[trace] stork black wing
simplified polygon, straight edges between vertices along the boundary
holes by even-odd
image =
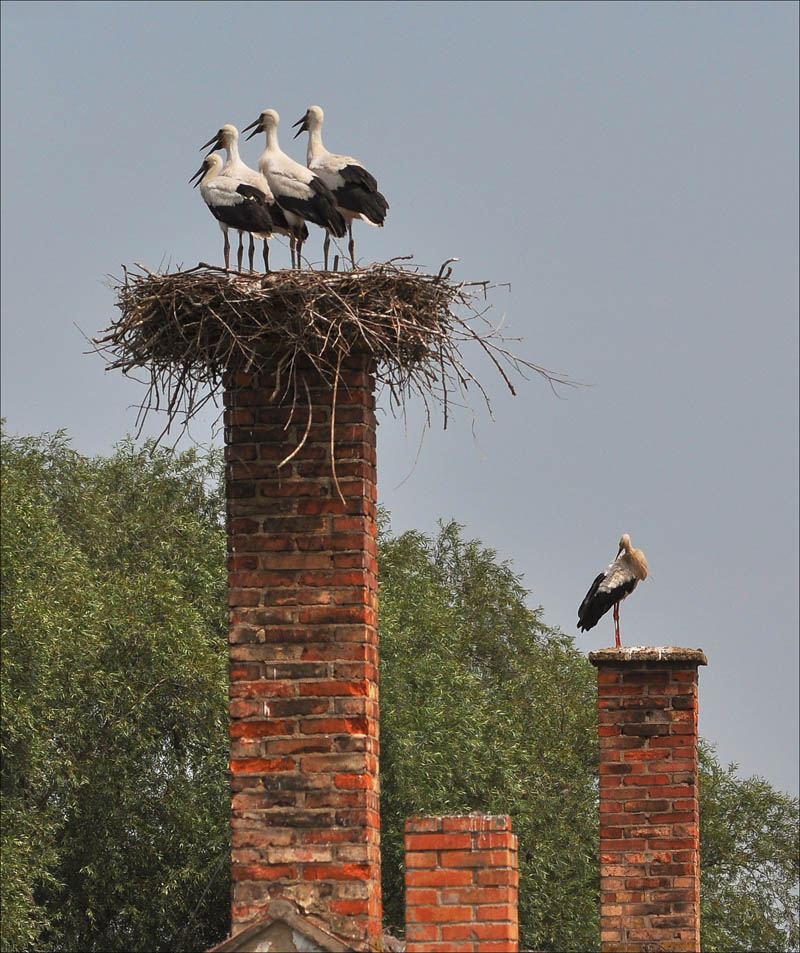
[[[607,574],[603,572],[596,577],[579,608],[578,613],[578,628],[583,631],[587,631],[594,627],[605,613],[634,590],[638,581],[632,576],[623,583],[610,590],[603,585]]]

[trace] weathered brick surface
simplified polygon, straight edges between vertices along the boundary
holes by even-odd
[[[604,952],[699,951],[699,822],[697,792],[697,723],[698,665],[706,663],[701,651],[663,649],[663,659],[652,659],[654,649],[591,652],[589,658],[598,668],[598,725],[600,754],[601,947]]]
[[[272,373],[229,375],[225,392],[226,479],[228,528],[232,846],[232,932],[237,932],[258,919],[269,902],[282,896],[297,903],[309,918],[361,948],[373,945],[381,927],[378,783],[378,705],[376,463],[373,382],[370,360],[358,358],[343,367],[336,397],[334,440],[337,475],[344,503],[337,494],[330,460],[332,393],[310,368],[304,368],[296,399]],[[310,425],[303,377],[309,386],[312,409]],[[305,436],[303,447],[288,460]]]
[[[511,817],[474,814],[465,816],[411,818],[406,821],[405,845],[406,857],[406,953],[474,953],[493,950],[514,953],[518,950],[518,895],[517,838],[511,831]]]

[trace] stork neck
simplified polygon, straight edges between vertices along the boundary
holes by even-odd
[[[266,131],[266,149],[272,151],[280,151],[279,143],[278,142],[277,127],[271,126]]]
[[[310,164],[313,158],[325,152],[325,148],[322,141],[321,132],[320,128],[315,128],[309,131],[309,135],[307,153],[307,164]]]
[[[240,159],[238,148],[238,143],[236,139],[232,137],[228,142],[226,149],[228,165],[238,164],[241,160]]]

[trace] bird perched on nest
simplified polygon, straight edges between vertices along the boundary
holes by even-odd
[[[306,220],[317,225],[341,239],[346,233],[345,220],[337,209],[334,198],[329,189],[317,175],[284,153],[279,147],[277,133],[279,115],[274,109],[266,109],[244,131],[253,130],[247,138],[251,138],[263,130],[266,134],[266,147],[259,159],[259,170],[267,179],[276,200],[283,210],[289,226],[292,230],[293,256],[299,269],[303,242],[302,229]]]
[[[605,613],[613,606],[615,627],[616,646],[620,647],[619,616],[619,603],[634,590],[639,581],[646,579],[648,575],[647,561],[642,551],[632,547],[629,535],[623,534],[619,543],[619,549],[615,561],[596,577],[580,606],[578,613],[578,628],[585,632],[594,627]]]
[[[281,208],[275,200],[265,175],[249,167],[241,160],[238,150],[239,131],[233,124],[225,124],[218,131],[201,149],[205,149],[212,145],[214,149],[224,149],[227,157],[220,173],[221,177],[228,178],[250,185],[264,193],[266,197],[273,226],[273,232],[292,238],[292,232]],[[254,247],[253,232],[250,233],[249,257],[250,270],[253,270]],[[269,272],[269,250],[266,238],[263,252],[265,271]],[[240,242],[238,252],[238,267],[241,272],[242,264],[242,233],[240,230]],[[308,230],[303,226],[305,234],[303,238],[308,238]]]
[[[199,170],[190,178],[189,182],[196,180],[194,187],[200,186],[200,192],[209,209],[218,221],[224,235],[224,250],[225,270],[229,269],[230,244],[228,234],[229,227],[248,232],[265,241],[265,268],[268,263],[267,250],[267,240],[272,234],[273,225],[267,198],[263,191],[251,185],[221,175],[224,160],[216,153],[210,153],[205,159]],[[240,241],[239,258],[240,271],[242,246]]]
[[[303,132],[308,132],[307,167],[318,176],[332,192],[337,208],[347,223],[349,234],[348,248],[353,269],[355,265],[352,225],[354,219],[359,219],[371,225],[382,227],[389,207],[385,198],[378,190],[377,181],[358,160],[350,156],[330,153],[323,145],[321,132],[324,116],[322,108],[313,104],[307,110],[304,116],[293,125],[298,128],[295,138]],[[324,248],[325,269],[327,267],[330,238],[326,232]]]

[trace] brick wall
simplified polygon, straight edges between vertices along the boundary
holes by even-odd
[[[697,792],[697,708],[698,666],[706,664],[705,654],[698,650],[664,647],[607,649],[591,653],[588,658],[598,669],[598,722],[600,762],[601,940],[604,953],[615,951],[699,951],[699,822]]]
[[[517,891],[518,887],[517,838],[511,831],[511,817],[473,814],[465,816],[408,818],[405,829],[406,885],[406,927],[407,953],[475,953],[479,951],[501,951],[515,953],[518,949]]]
[[[332,393],[309,367],[301,373],[310,387],[313,416],[305,445],[280,471],[276,466],[299,445],[308,424],[308,406],[301,382],[293,418],[288,425],[292,395],[279,403],[272,374],[227,376],[225,420],[229,566],[230,736],[232,811],[232,932],[238,932],[257,920],[271,900],[281,897],[295,901],[312,921],[362,947],[381,932],[378,790],[378,700],[375,424],[372,367],[367,357],[352,360],[343,370],[336,399],[335,454],[343,504],[334,487],[330,457]]]

